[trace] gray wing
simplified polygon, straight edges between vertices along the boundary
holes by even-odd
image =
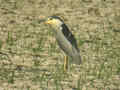
[[[57,42],[59,46],[67,55],[72,56],[71,52],[68,50],[71,50],[67,48],[69,48],[67,44],[64,43],[59,40],[57,40]]]
[[[65,43],[61,42],[61,40],[57,40],[57,42],[59,46],[68,56],[72,57],[73,61],[73,63],[80,65],[79,64],[81,63],[81,59],[79,51],[69,43],[65,42],[67,43],[63,42]]]
[[[76,40],[74,36],[70,31],[66,25],[64,24],[62,24],[62,31],[64,35],[67,39],[72,45],[73,46],[77,49],[76,50],[80,51],[79,50],[79,48],[78,48]]]

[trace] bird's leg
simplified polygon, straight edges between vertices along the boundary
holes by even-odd
[[[64,61],[64,71],[66,72],[68,68],[68,56],[65,56]]]

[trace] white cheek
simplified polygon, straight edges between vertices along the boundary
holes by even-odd
[[[58,28],[62,31],[63,28],[61,27]]]
[[[52,28],[57,30],[61,30],[62,29],[61,25],[64,24],[62,22],[58,20],[54,20],[53,23],[52,25],[51,23]]]

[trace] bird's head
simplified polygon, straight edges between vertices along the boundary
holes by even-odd
[[[61,27],[62,24],[64,24],[62,19],[60,17],[56,16],[52,16],[48,17],[45,21],[45,24],[47,24],[51,26],[53,28],[57,28]]]

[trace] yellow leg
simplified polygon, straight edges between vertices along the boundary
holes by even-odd
[[[68,68],[68,56],[65,56],[64,63],[64,71],[66,72]]]

